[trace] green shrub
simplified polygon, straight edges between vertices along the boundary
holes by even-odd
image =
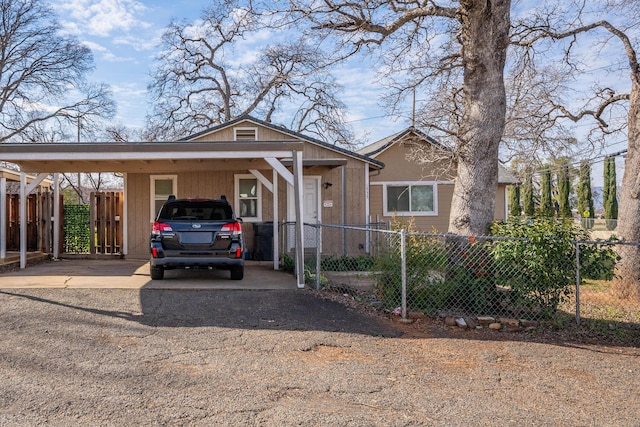
[[[492,242],[486,239],[477,239],[473,236],[469,237],[451,235],[448,239],[448,248],[447,281],[455,284],[449,308],[455,308],[462,311],[480,314],[500,314],[501,307],[500,300],[497,290],[496,272],[497,268],[493,258],[492,249]]]
[[[295,261],[293,257],[286,253],[282,253],[280,260],[280,265],[282,270],[286,272],[292,273],[295,272]]]
[[[575,284],[575,271],[576,265],[575,240],[588,240],[588,234],[582,228],[575,225],[570,221],[542,218],[533,220],[496,223],[492,228],[492,235],[517,238],[523,238],[527,240],[496,240],[492,249],[495,262],[499,264],[502,273],[498,277],[500,284],[509,289],[509,308],[513,311],[523,311],[547,318],[551,317],[556,311],[559,304],[565,301],[572,294]],[[580,249],[584,259],[596,259],[609,256],[601,249],[591,245]],[[590,269],[594,274],[599,270],[593,265]]]
[[[408,234],[406,241],[406,280],[407,300],[413,309],[428,312],[433,312],[446,306],[453,291],[451,284],[444,284],[444,270],[447,259],[445,248],[437,238],[421,236],[417,234]],[[377,272],[376,279],[376,293],[386,307],[396,307],[401,304],[402,292],[402,263],[399,239],[397,244],[382,250],[376,258],[374,267]]]
[[[90,251],[90,205],[64,205],[64,245],[63,250],[65,253],[88,254]]]
[[[352,256],[334,256],[332,255],[321,260],[321,269],[324,271],[369,271],[373,268],[374,260],[371,256],[364,255]]]
[[[612,280],[615,276],[615,269],[617,262],[621,259],[611,245],[607,245],[606,242],[613,242],[618,240],[614,237],[600,243],[580,244],[580,271],[582,279],[599,280]]]

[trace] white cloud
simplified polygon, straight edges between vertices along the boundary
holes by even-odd
[[[83,41],[82,44],[83,44],[94,52],[102,52],[100,53],[108,52],[107,48],[97,43],[89,41]]]
[[[151,25],[138,17],[147,9],[142,3],[134,0],[59,0],[54,6],[60,15],[62,25],[68,33],[77,35],[84,34],[105,37],[111,36],[115,32],[126,32],[137,29],[150,27]]]

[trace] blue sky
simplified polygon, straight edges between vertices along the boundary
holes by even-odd
[[[90,77],[93,82],[107,83],[111,86],[118,109],[114,122],[132,127],[142,128],[150,105],[146,93],[150,72],[162,33],[172,19],[193,21],[199,17],[203,7],[212,3],[206,0],[190,0],[182,1],[159,0],[50,0],[65,31],[73,35],[93,50],[96,68]],[[407,102],[403,118],[397,120],[386,115],[378,101],[383,89],[376,83],[376,71],[364,62],[355,62],[338,69],[335,74],[344,89],[340,96],[348,108],[348,118],[355,130],[357,139],[364,139],[369,142],[385,137],[409,126],[411,105]],[[624,142],[610,146],[607,152],[615,152],[627,146]],[[596,164],[592,175],[598,182],[602,167]],[[594,46],[584,45],[587,57]],[[585,124],[579,124],[576,132],[586,129]],[[289,119],[282,116],[282,123],[286,125]],[[623,159],[617,159],[620,167]],[[598,69],[598,64],[593,63],[594,68]],[[584,76],[588,79],[594,76]]]
[[[212,2],[200,0],[175,1],[165,0],[52,0],[52,4],[66,33],[73,35],[93,50],[96,68],[91,77],[91,81],[106,83],[111,86],[118,110],[115,122],[134,127],[142,127],[148,110],[146,90],[152,65],[162,33],[172,19],[193,21],[199,17],[202,8]],[[356,70],[347,66],[338,71],[337,77],[345,89],[341,95],[349,110],[348,118],[356,131],[356,138],[363,138],[368,134],[368,141],[374,141],[409,126],[409,119],[398,121],[386,117],[378,102],[380,88],[375,82],[375,72],[365,67]],[[283,118],[283,124],[289,122]]]

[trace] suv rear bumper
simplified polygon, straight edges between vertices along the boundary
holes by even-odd
[[[192,256],[186,257],[168,257],[166,256],[161,258],[150,258],[150,265],[153,267],[161,267],[165,269],[190,268],[207,268],[228,269],[232,267],[240,267],[244,265],[244,260],[241,258],[230,258],[225,256],[215,257],[210,256],[202,257],[196,257]]]

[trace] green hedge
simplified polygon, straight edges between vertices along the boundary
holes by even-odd
[[[66,253],[89,254],[90,250],[90,205],[64,205],[64,244],[63,251]]]

